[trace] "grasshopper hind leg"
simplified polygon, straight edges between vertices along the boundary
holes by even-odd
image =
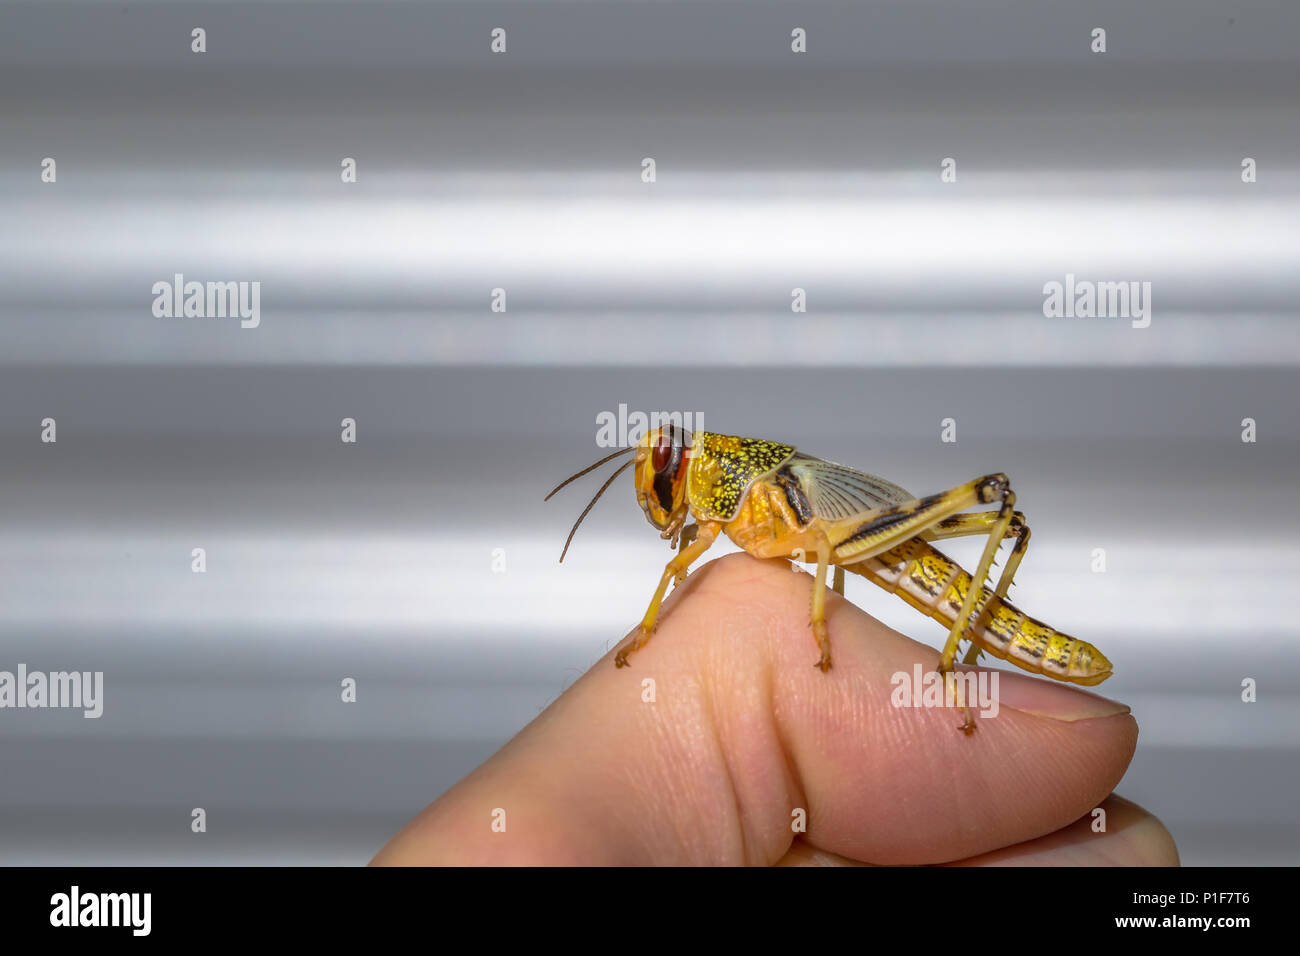
[[[1012,526],[1017,514],[1014,509],[1016,496],[1006,481],[1000,488],[1001,505],[997,511],[984,514],[992,516],[979,519],[988,523],[986,544],[962,606],[956,616],[941,656],[938,672],[944,676],[955,671],[955,655],[960,640],[965,636],[968,627],[973,628],[979,619],[974,606],[988,579],[994,556],[1004,537],[1010,536]],[[1017,531],[1017,540],[1010,558],[999,579],[996,592],[999,598],[1005,596],[1028,539],[1028,529],[1021,515],[1019,524],[1024,531]],[[974,730],[974,718],[969,706],[962,704],[964,722],[959,729],[969,736]],[[972,636],[972,646],[965,657],[970,660],[972,652],[977,659],[979,645]]]
[[[1002,516],[1000,511],[959,514],[940,522],[922,535],[928,540],[937,540],[968,535],[991,534],[996,530]],[[1012,510],[1010,520],[1006,524],[1002,538],[1015,538],[1010,555],[999,577],[995,590],[996,597],[1000,600],[1006,599],[1014,578],[1028,545],[1031,532],[1023,512]],[[961,663],[968,665],[976,665],[984,648],[973,637]],[[969,626],[972,631],[982,620],[989,605],[985,605],[978,616]]]

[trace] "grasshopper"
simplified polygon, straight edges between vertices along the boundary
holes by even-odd
[[[626,453],[634,456],[611,475],[576,521],[566,540],[561,561],[585,516],[624,469],[634,468],[636,495],[647,519],[678,552],[665,568],[639,629],[615,654],[618,668],[650,640],[667,587],[684,581],[689,566],[724,534],[753,557],[816,560],[810,624],[821,655],[814,664],[824,672],[831,668],[831,650],[825,615],[827,571],[835,566],[835,590],[842,594],[843,569],[865,577],[950,628],[938,665],[939,675],[952,674],[961,640],[971,641],[962,663],[975,664],[982,650],[1031,672],[1082,685],[1096,685],[1111,675],[1111,662],[1091,644],[1062,633],[1018,610],[1005,599],[1031,534],[1006,474],[987,475],[940,493],[918,498],[885,479],[799,452],[793,445],[701,431],[689,433],[672,424],[647,432],[638,443],[606,457],[560,483],[546,500],[572,481]],[[987,540],[974,576],[928,543],[937,539],[986,534]],[[1016,539],[993,591],[985,587],[996,552],[1005,538]],[[975,729],[971,711],[964,706],[966,734]],[[971,511],[979,505],[997,505],[995,510]]]

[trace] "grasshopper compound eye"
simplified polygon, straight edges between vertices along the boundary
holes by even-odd
[[[655,472],[661,474],[667,472],[671,475],[676,471],[676,464],[680,456],[680,441],[677,436],[676,426],[669,424],[661,430],[651,453],[651,464]]]
[[[652,454],[652,466],[656,472],[662,472],[666,470],[671,462],[673,449],[671,441],[662,436],[654,448]]]

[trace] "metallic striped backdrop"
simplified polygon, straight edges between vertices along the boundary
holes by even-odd
[[[0,3],[0,666],[105,671],[105,715],[0,711],[0,862],[364,862],[395,828],[530,720],[637,619],[666,555],[624,486],[600,503],[562,568],[555,561],[579,500],[540,501],[552,483],[595,457],[596,415],[616,409],[697,411],[710,429],[781,439],[928,493],[995,469],[1009,472],[1036,533],[1016,591],[1025,610],[1099,644],[1118,666],[1105,692],[1133,705],[1143,732],[1122,792],[1164,819],[1188,863],[1296,863],[1299,697],[1289,676],[1295,648],[1300,252],[1300,9],[1261,2],[1106,2],[1046,9],[1039,2],[528,3]],[[1043,284],[1067,279],[1151,282],[1152,323],[1043,316]],[[154,282],[260,281],[260,322],[153,316]],[[851,580],[849,597],[900,630],[938,644],[942,632],[896,599]],[[357,676],[365,706],[337,706],[339,675]],[[189,834],[190,807],[208,808],[210,833]],[[1239,703],[1241,678],[1261,680],[1260,702]],[[491,27],[508,28],[507,54],[488,52]],[[1108,28],[1108,53],[1089,53],[1091,27]],[[358,420],[358,445],[338,442],[341,418]],[[791,27],[807,28],[809,53],[790,53]],[[939,421],[957,418],[958,443],[940,444]],[[190,550],[207,548],[208,573],[190,573]],[[195,25],[207,29],[208,53],[189,52]],[[44,418],[58,420],[58,444],[39,442]],[[1258,420],[1259,442],[1239,441],[1244,417]],[[358,182],[340,182],[342,158],[357,159]],[[806,289],[808,313],[791,314],[793,287]],[[957,160],[957,182],[939,182],[943,157]],[[506,289],[508,312],[490,311],[491,289]],[[1241,182],[1242,158],[1256,160],[1258,182]],[[40,182],[44,158],[56,159],[57,183]],[[643,158],[656,159],[656,182],[641,182]],[[489,571],[499,546],[509,573]],[[1089,570],[1100,546],[1109,570]]]

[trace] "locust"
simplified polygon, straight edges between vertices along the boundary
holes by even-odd
[[[975,664],[983,650],[1034,674],[1081,685],[1096,685],[1111,675],[1111,662],[1090,643],[1057,631],[1013,606],[1006,597],[1030,540],[1030,530],[1005,473],[988,474],[934,495],[918,497],[886,479],[797,451],[797,447],[773,441],[683,429],[670,423],[647,432],[636,444],[619,450],[559,483],[546,500],[571,482],[621,456],[632,454],[605,482],[575,522],[560,557],[562,562],[581,522],[619,475],[633,467],[636,496],[647,519],[678,554],[667,564],[638,630],[616,651],[615,666],[629,666],[629,658],[650,640],[668,587],[683,582],[690,566],[723,535],[757,559],[782,558],[816,563],[811,602],[811,629],[820,653],[814,665],[826,673],[833,665],[825,611],[828,569],[835,567],[834,589],[842,595],[844,570],[864,577],[950,628],[936,669],[941,676],[953,673],[962,641],[970,641],[962,663]],[[930,544],[934,540],[982,535],[987,539],[974,576]],[[993,589],[986,587],[998,548],[1012,538],[1010,553]],[[974,730],[972,712],[964,706],[964,733]]]

